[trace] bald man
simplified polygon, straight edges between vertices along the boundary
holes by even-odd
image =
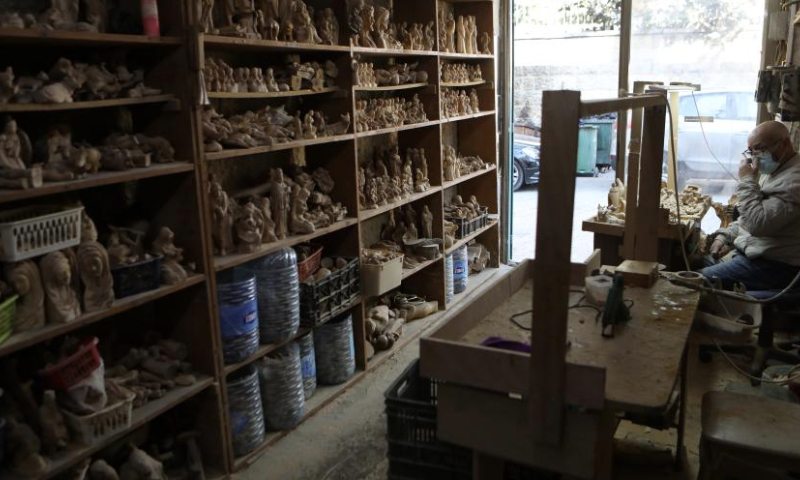
[[[715,232],[710,250],[714,265],[703,268],[702,272],[707,278],[720,277],[725,288],[732,288],[735,283],[741,283],[750,291],[783,290],[800,271],[800,156],[795,151],[791,141],[789,131],[781,122],[770,121],[760,124],[748,137],[748,148],[740,165],[738,190],[740,218],[728,227]]]

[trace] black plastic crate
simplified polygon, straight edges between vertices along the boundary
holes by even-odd
[[[321,324],[350,308],[360,295],[360,278],[359,257],[349,259],[345,267],[333,273],[326,279],[321,282],[312,284],[300,283],[301,299],[301,326],[306,327],[313,327]]]
[[[437,381],[425,378],[419,376],[419,361],[415,360],[390,387],[385,394],[385,404],[386,408],[389,472],[388,479],[393,480],[472,480],[472,450],[463,447],[439,441],[436,434],[437,426]]]
[[[149,260],[145,260],[129,265],[120,266],[111,270],[113,281],[113,289],[115,293],[115,298],[119,299],[159,288],[161,279],[161,256],[157,256]]]
[[[488,224],[488,208],[482,207],[483,213],[479,216],[471,220],[469,220],[462,218],[445,216],[445,220],[449,221],[457,225],[458,228],[456,232],[456,239],[462,239],[483,228]]]

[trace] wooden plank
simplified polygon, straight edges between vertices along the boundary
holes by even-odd
[[[429,121],[405,125],[374,130],[359,132],[355,134],[356,138],[363,138],[372,136],[381,135],[427,127],[438,125],[441,121],[437,120],[429,120]]]
[[[581,103],[580,114],[580,118],[590,117],[598,115],[632,109],[649,107],[657,105],[663,105],[665,101],[662,95],[647,94],[641,96],[620,98],[616,99],[597,100],[585,101]]]
[[[366,57],[385,56],[393,57],[396,56],[436,56],[437,52],[433,51],[417,50],[393,49],[385,49],[353,46],[351,50],[352,53],[361,55]]]
[[[407,269],[404,268],[402,272],[402,281],[408,278],[425,269],[429,266],[433,264],[441,261],[444,257],[439,257],[439,258],[423,262],[417,266],[413,268]]]
[[[189,172],[194,169],[194,165],[187,162],[176,162],[164,164],[155,164],[145,168],[134,168],[121,172],[109,172],[105,171],[76,180],[57,182],[48,182],[39,188],[23,190],[12,190],[0,189],[0,204],[26,199],[35,198],[62,193],[121,183],[174,174]]]
[[[464,59],[468,60],[473,59],[494,59],[494,54],[467,54],[449,53],[439,52],[439,58],[444,59]]]
[[[601,416],[597,413],[582,413],[576,410],[570,410],[565,414],[563,443],[555,446],[534,441],[537,419],[533,416],[525,401],[489,392],[443,383],[438,386],[437,436],[440,440],[464,446],[485,454],[563,474],[574,475],[581,478],[594,478],[597,455],[597,443],[611,440],[608,436],[601,436]]]
[[[621,7],[620,42],[618,88],[620,92],[629,92],[629,87],[630,48],[632,21],[632,0],[622,0]],[[627,128],[628,110],[623,110],[618,113],[617,122],[617,159],[615,173],[617,178],[624,180],[624,173],[626,169],[627,137]]]
[[[170,94],[163,94],[137,98],[122,98],[105,100],[83,101],[69,103],[53,104],[18,104],[12,103],[0,105],[0,113],[46,112],[87,109],[140,105],[158,103],[162,103],[175,100],[174,96]]]
[[[359,214],[360,222],[380,215],[405,205],[427,197],[442,191],[442,187],[434,186],[424,192],[415,193],[405,199],[373,209],[362,209]]]
[[[638,203],[633,205],[628,204],[625,212],[630,212],[631,208],[636,209],[637,224],[632,229],[628,225],[627,234],[634,234],[635,248],[633,257],[629,259],[653,262],[658,262],[658,233],[660,201],[661,168],[663,157],[666,107],[662,105],[645,109],[644,116],[642,148],[640,160],[641,167],[639,179],[639,196]]]
[[[162,398],[152,401],[139,408],[133,410],[130,428],[121,431],[92,445],[71,444],[65,449],[54,456],[48,457],[50,464],[50,468],[46,473],[36,476],[37,480],[46,480],[54,477],[99,451],[120,440],[131,432],[178,405],[199,394],[213,383],[213,378],[198,376],[197,382],[193,385],[188,387],[179,387],[169,392]],[[7,471],[0,471],[0,478],[7,480],[28,480],[31,478]]]
[[[4,44],[41,44],[54,47],[75,46],[127,46],[150,47],[173,47],[182,44],[182,38],[173,36],[150,37],[143,35],[135,35],[110,33],[80,32],[39,29],[23,29],[6,27],[0,29],[0,41]]]
[[[175,293],[203,282],[206,279],[204,275],[197,274],[187,279],[187,281],[180,284],[168,286],[116,300],[110,308],[95,312],[85,313],[71,322],[63,324],[48,324],[42,328],[14,334],[5,342],[0,345],[0,358],[36,344],[65,334],[83,327],[103,320]]]
[[[426,82],[422,83],[411,83],[393,86],[394,85],[384,86],[354,86],[352,90],[359,92],[375,92],[390,91],[403,90],[423,88],[430,85]]]
[[[347,134],[336,136],[315,138],[276,144],[269,146],[264,146],[242,149],[230,149],[219,152],[207,152],[203,155],[206,161],[213,161],[248,156],[259,155],[272,152],[288,150],[315,145],[349,141],[354,138],[354,134]]]
[[[451,181],[447,181],[443,182],[443,188],[446,189],[451,188],[461,183],[468,181],[486,174],[486,173],[495,171],[497,168],[496,164],[491,164],[488,168],[484,169],[462,176]]]
[[[488,116],[495,115],[496,112],[493,110],[489,111],[484,111],[468,115],[458,116],[454,117],[444,118],[440,121],[443,123],[447,123],[456,122],[474,119]]]
[[[490,221],[487,226],[480,229],[467,236],[462,239],[456,241],[451,247],[446,250],[446,254],[448,255],[452,253],[459,248],[468,243],[497,225],[499,223],[496,221]]]
[[[441,82],[440,85],[441,87],[452,88],[459,88],[475,86],[479,86],[489,84],[490,82],[483,80],[476,80],[478,81],[460,82]]]
[[[517,394],[527,398],[530,393],[530,355],[522,353],[491,348],[429,336],[420,340],[420,371],[422,376],[442,380],[452,384],[459,385],[505,394]],[[601,411],[605,405],[605,368],[588,365],[567,364],[565,368],[565,377],[564,400],[568,405]]]
[[[208,98],[217,99],[260,99],[294,97],[317,95],[343,91],[343,90],[337,87],[327,87],[319,90],[306,89],[293,91],[279,92],[248,92],[244,93],[222,92],[207,92]]]
[[[552,445],[560,443],[562,435],[562,417],[564,405],[565,363],[566,350],[571,248],[575,189],[575,174],[577,163],[579,120],[581,110],[580,91],[546,91],[543,98],[542,115],[542,134],[537,232],[547,232],[547,241],[538,241],[536,247],[536,267],[534,271],[533,314],[531,337],[532,353],[530,357],[530,410],[535,438]]]
[[[217,35],[203,34],[203,41],[207,47],[223,47],[227,50],[258,51],[302,51],[335,52],[346,53],[350,51],[350,47],[339,45],[311,44],[257,39],[250,39],[235,37],[230,37]]]

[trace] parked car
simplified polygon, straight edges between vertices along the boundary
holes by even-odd
[[[512,171],[513,183],[513,190],[517,191],[525,185],[538,184],[540,167],[539,163],[540,155],[540,145],[537,143],[532,143],[514,142],[513,149],[514,158]]]
[[[730,174],[736,175],[742,152],[747,148],[747,137],[756,124],[757,104],[754,100],[752,91],[701,91],[694,93],[694,98],[691,92],[681,94],[679,102],[678,147],[678,177],[681,184],[691,179],[731,179]],[[669,136],[664,141],[669,142]]]

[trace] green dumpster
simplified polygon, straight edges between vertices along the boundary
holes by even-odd
[[[612,144],[613,126],[616,120],[605,118],[590,118],[582,121],[583,125],[598,127],[596,166],[601,167],[606,167],[611,166],[611,150]]]
[[[585,125],[580,127],[579,132],[578,158],[577,171],[578,175],[594,175],[596,171],[598,132],[599,129],[595,126],[587,126]]]

